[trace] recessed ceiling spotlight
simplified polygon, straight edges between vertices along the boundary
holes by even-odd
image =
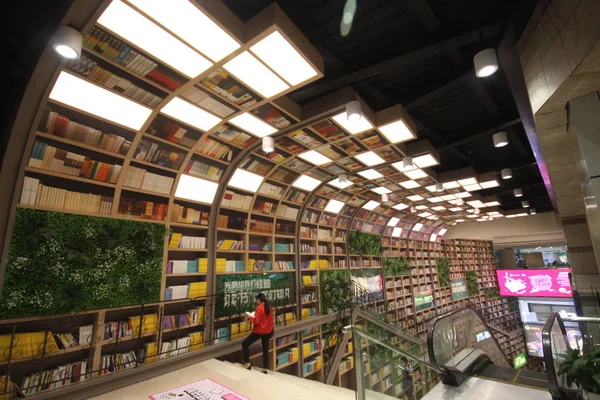
[[[438,192],[442,192],[444,189],[443,184],[441,183],[436,183],[435,188],[437,193]]]
[[[340,174],[338,178],[340,184],[344,184],[348,183],[347,175],[345,174]]]
[[[70,26],[61,25],[56,30],[54,34],[53,41],[53,50],[63,57],[69,59],[76,59],[80,57],[82,46],[83,38],[80,32]]]
[[[513,192],[515,197],[522,197],[523,195],[523,190],[521,189],[515,189]]]
[[[493,135],[493,142],[495,147],[498,148],[508,145],[508,138],[506,132],[502,131],[503,132],[497,132],[497,133]]]
[[[474,214],[477,215],[480,213],[480,210],[477,208],[474,209]]]
[[[262,149],[266,154],[270,153],[274,151],[274,138],[270,136],[264,136],[262,140]]]
[[[410,208],[410,212],[413,213],[417,212],[417,208],[415,206],[411,206]]]
[[[456,200],[455,204],[459,206],[463,205],[464,204],[464,200],[462,198],[458,198],[460,199]]]
[[[385,202],[389,201],[389,195],[384,193],[383,195],[382,193],[382,201]]]
[[[402,161],[403,166],[403,170],[406,170],[414,168],[413,162],[413,158],[409,156],[405,157],[404,157]]]
[[[508,168],[504,169],[502,169],[501,172],[502,179],[507,180],[512,178],[513,177],[512,170]]]
[[[357,121],[361,119],[362,118],[361,105],[359,101],[351,101],[346,104],[346,115],[348,120],[351,121]]]
[[[474,63],[476,76],[480,78],[486,77],[491,75],[495,73],[498,69],[498,62],[495,50],[491,48],[480,51],[474,57]]]

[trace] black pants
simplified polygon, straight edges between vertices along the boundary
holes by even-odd
[[[263,354],[263,368],[268,369],[269,364],[268,360],[269,350],[269,339],[273,336],[274,332],[273,330],[270,334],[262,334],[252,333],[242,342],[242,346],[244,363],[249,363],[249,347],[255,342],[259,339],[261,339],[262,350]]]

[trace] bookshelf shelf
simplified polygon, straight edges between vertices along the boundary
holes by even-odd
[[[172,173],[174,173],[178,172],[178,169],[177,169],[166,167],[148,162],[141,160],[135,159],[131,159],[131,163],[149,167],[165,171]]]
[[[187,147],[171,141],[162,138],[158,136],[153,135],[146,133],[145,132],[142,136],[143,139],[155,141],[159,142],[172,147],[176,148],[185,152],[189,152],[191,149]],[[137,162],[139,160],[133,160]]]
[[[116,185],[111,183],[80,177],[61,173],[43,169],[32,167],[26,167],[24,171],[28,172],[43,175],[74,181],[86,183],[98,186],[101,186],[115,189]]]
[[[52,140],[69,145],[77,147],[82,149],[91,151],[95,152],[118,159],[125,160],[126,156],[118,153],[109,151],[96,147],[89,145],[84,144],[84,143],[59,136],[46,133],[40,131],[36,131],[36,136],[47,139]]]
[[[294,360],[296,361],[293,361],[280,365],[276,367],[276,371],[278,371],[280,370],[288,367],[298,363],[298,360]]]
[[[90,345],[78,345],[70,347],[63,349],[58,349],[55,351],[47,352],[44,356],[44,358],[58,356],[70,353],[73,353],[86,350],[90,351],[91,349]],[[11,364],[14,363],[21,363],[33,361],[41,361],[41,355],[37,355],[32,357],[25,357],[15,358],[11,360]],[[8,364],[8,361],[0,361],[0,366]]]
[[[202,225],[183,223],[173,222],[169,222],[169,225],[172,227],[188,229],[203,230],[207,230],[209,226]]]
[[[204,276],[205,276],[208,274],[204,272],[198,272],[196,273],[178,273],[166,274],[166,278],[183,277]]]
[[[127,186],[122,186],[122,191],[130,192],[149,195],[163,198],[168,199],[170,198],[169,194],[161,193],[148,190],[140,189]]]
[[[140,338],[140,335],[134,334],[136,335],[130,335],[121,337],[117,339],[117,338],[106,339],[100,342],[102,346],[110,345],[114,345],[118,343],[134,340]],[[142,334],[141,337],[149,337],[158,334],[158,330],[154,332],[150,332]]]
[[[306,378],[322,370],[322,368],[317,368],[319,369],[316,369],[303,375],[304,378]]]
[[[278,346],[274,349],[278,350],[298,344],[298,341],[294,341],[292,342]]]
[[[106,215],[98,213],[90,213],[81,211],[61,209],[48,207],[42,207],[34,205],[22,204],[18,203],[16,207],[22,208],[33,209],[42,211],[57,212],[70,214],[90,216],[96,217],[111,218],[117,218],[116,216]],[[121,219],[120,215],[118,218]]]

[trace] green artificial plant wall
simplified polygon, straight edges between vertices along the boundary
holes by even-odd
[[[466,271],[467,288],[469,296],[474,296],[479,294],[480,293],[479,286],[477,280],[477,274],[475,270]]]
[[[3,288],[0,298],[0,318],[7,318],[68,313],[98,308],[104,308],[159,301],[160,297],[164,237],[168,232],[164,225],[159,224],[23,209],[17,209]]]
[[[383,271],[386,276],[397,276],[406,275],[410,274],[411,269],[409,259],[408,257],[387,257],[383,259]]]
[[[320,291],[321,307],[323,314],[334,314],[347,308],[351,299],[350,296],[350,275],[348,270],[338,269],[340,270],[327,270],[319,272]]]
[[[375,234],[371,234],[355,231],[350,230],[348,234],[348,248],[350,254],[380,256],[383,250],[380,235]]]
[[[441,287],[448,287],[451,285],[449,271],[449,258],[437,258],[436,261],[439,282]]]
[[[489,287],[491,288],[486,288],[485,287],[484,292],[486,299],[492,299],[499,298],[500,296],[499,288],[497,287]]]

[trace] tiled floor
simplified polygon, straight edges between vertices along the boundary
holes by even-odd
[[[421,399],[424,400],[451,400],[455,399],[466,400],[505,400],[509,399],[514,400],[551,400],[552,398],[549,392],[512,385],[474,377],[471,377],[458,388],[445,385],[440,383]]]

